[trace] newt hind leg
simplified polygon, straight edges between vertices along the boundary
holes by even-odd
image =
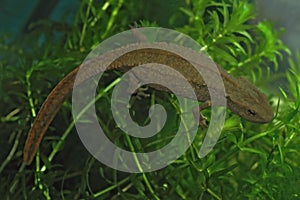
[[[198,123],[200,127],[205,128],[207,128],[208,127],[206,117],[200,112],[203,110],[211,106],[211,102],[212,101],[208,100],[206,101],[199,106],[199,112],[200,110],[199,114],[201,115],[198,115],[196,109],[198,108],[196,107],[193,108],[193,113],[195,118],[195,122],[196,124]]]

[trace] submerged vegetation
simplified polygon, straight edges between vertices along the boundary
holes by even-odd
[[[298,199],[300,195],[299,191],[300,177],[300,139],[299,135],[300,123],[299,107],[300,103],[300,54],[292,54],[280,39],[281,31],[275,30],[270,22],[256,19],[255,6],[245,0],[211,0],[183,1],[179,3],[158,3],[161,1],[132,1],[114,0],[100,1],[86,0],[81,2],[72,24],[50,21],[41,21],[31,25],[29,33],[21,39],[10,40],[7,36],[2,36],[0,46],[1,57],[0,68],[0,141],[1,145],[0,162],[0,192],[2,199]],[[261,125],[245,121],[237,116],[228,112],[222,135],[213,151],[201,160],[197,155],[206,130],[200,130],[194,142],[184,155],[164,169],[144,174],[132,174],[116,171],[100,163],[89,154],[80,141],[72,122],[71,101],[66,101],[47,132],[36,158],[30,166],[22,166],[22,151],[27,134],[39,108],[55,84],[82,62],[87,54],[101,42],[112,35],[128,29],[136,23],[136,26],[160,26],[180,31],[190,36],[198,42],[218,64],[235,76],[245,76],[267,94],[275,114],[274,120],[268,124]],[[133,144],[143,150],[142,142],[122,135],[115,127],[109,109],[111,90],[105,90],[108,86],[104,84],[98,87],[107,93],[96,103],[99,115],[106,116],[105,121],[100,121],[101,126],[109,131],[110,138],[119,145],[129,146]],[[150,99],[159,103],[163,102],[170,113],[177,113],[173,105],[174,99],[170,94],[154,92]],[[147,104],[149,99],[132,101],[132,117],[140,124],[147,123],[146,117],[141,117],[138,108]],[[152,147],[158,147],[165,142],[164,137],[171,137],[176,128],[174,124],[167,124],[165,128],[166,133],[156,137],[157,142],[151,142]],[[106,83],[110,83],[120,73],[114,72],[105,78]],[[209,117],[209,110],[205,110],[204,114]]]

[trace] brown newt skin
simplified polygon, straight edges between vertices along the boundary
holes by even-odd
[[[210,101],[210,96],[205,82],[199,74],[189,62],[177,54],[163,50],[159,47],[170,45],[165,43],[158,43],[150,45],[134,44],[104,54],[102,58],[108,57],[118,52],[122,52],[125,48],[127,53],[114,60],[104,71],[115,70],[126,71],[131,68],[140,65],[150,63],[157,63],[166,65],[177,70],[187,79],[194,89],[198,101],[205,102]],[[72,89],[92,76],[100,72],[99,67],[101,59],[97,58],[86,62],[89,66],[79,66],[71,72],[58,83],[48,96],[41,108],[30,130],[25,144],[23,162],[29,165],[32,161],[37,151],[43,137],[50,124],[64,102],[72,91]],[[252,122],[259,123],[266,123],[272,120],[273,116],[272,109],[267,100],[267,97],[262,93],[252,84],[248,81],[242,78],[235,78],[227,73],[225,70],[218,66],[219,72],[223,81],[226,92],[227,107],[233,112]],[[80,67],[84,70],[84,75],[76,78],[76,84],[74,84],[75,79]],[[155,89],[168,91],[169,90],[158,85],[152,85]],[[185,93],[184,87],[179,95],[189,98]],[[177,48],[181,48],[182,53],[189,50],[183,47],[173,46]],[[204,62],[199,64],[200,67],[209,68]],[[176,85],[176,76],[170,78]],[[159,70],[154,73],[161,73]]]

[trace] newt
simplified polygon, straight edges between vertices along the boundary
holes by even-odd
[[[129,45],[104,54],[104,57],[112,55],[119,51],[121,52],[127,49],[126,53],[114,60],[104,71],[115,70],[126,72],[131,68],[140,65],[150,63],[157,63],[166,65],[180,72],[188,81],[194,89],[198,101],[203,102],[209,102],[210,96],[206,84],[203,79],[190,63],[179,55],[159,48],[161,46],[172,45],[165,43],[159,43],[143,45],[139,43]],[[99,59],[90,60],[91,66],[83,66],[83,64],[76,68],[64,77],[54,88],[50,93],[42,105],[30,130],[25,144],[23,160],[25,164],[29,165],[32,161],[38,149],[44,135],[63,103],[69,96],[72,92],[73,87],[77,87],[77,85],[99,72]],[[228,73],[221,67],[217,65],[220,74],[223,81],[226,93],[227,107],[234,113],[249,121],[257,123],[266,123],[271,121],[273,117],[272,109],[267,99],[266,95],[260,92],[258,88],[244,78],[235,78]],[[84,67],[84,76],[79,77],[79,81],[74,84],[77,73],[81,67]],[[158,85],[150,85],[156,90],[169,90]],[[186,47],[180,47],[175,45],[176,48],[181,48],[182,52],[188,51]],[[189,98],[184,92],[183,87],[181,96]],[[203,61],[200,67],[208,68]],[[176,84],[176,77],[169,79]],[[129,48],[133,50],[128,51]]]

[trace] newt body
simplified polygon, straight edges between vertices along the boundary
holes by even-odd
[[[106,71],[113,70],[119,70],[124,72],[133,67],[144,64],[151,63],[157,63],[169,66],[180,72],[189,82],[193,87],[198,101],[204,102],[210,100],[210,98],[206,83],[189,62],[178,55],[161,49],[149,44],[141,48],[142,44],[133,44],[124,48],[128,49],[133,49],[111,63],[106,69]],[[74,86],[75,79],[80,67],[86,66],[79,66],[62,79],[51,92],[43,104],[35,120],[27,138],[24,150],[24,161],[27,165],[31,163],[38,149],[40,143],[45,133],[53,119],[63,103],[72,91],[72,89],[82,82],[99,72],[99,59],[94,59],[98,62],[91,60],[90,66],[84,69],[84,76],[78,77]],[[258,90],[253,84],[242,78],[235,78],[227,73],[225,70],[218,66],[218,69],[224,84],[226,92],[227,107],[233,112],[250,121],[258,123],[266,123],[273,119],[273,113],[265,95]],[[118,51],[123,52],[122,47],[106,54],[105,56],[109,56]],[[168,91],[169,90],[158,85],[152,85],[155,89]],[[189,98],[182,87],[180,95]],[[170,78],[176,85],[176,76]],[[158,43],[158,47],[171,44]],[[207,67],[204,62],[200,67]],[[181,46],[183,53],[186,49]],[[159,71],[155,73],[161,73]]]

